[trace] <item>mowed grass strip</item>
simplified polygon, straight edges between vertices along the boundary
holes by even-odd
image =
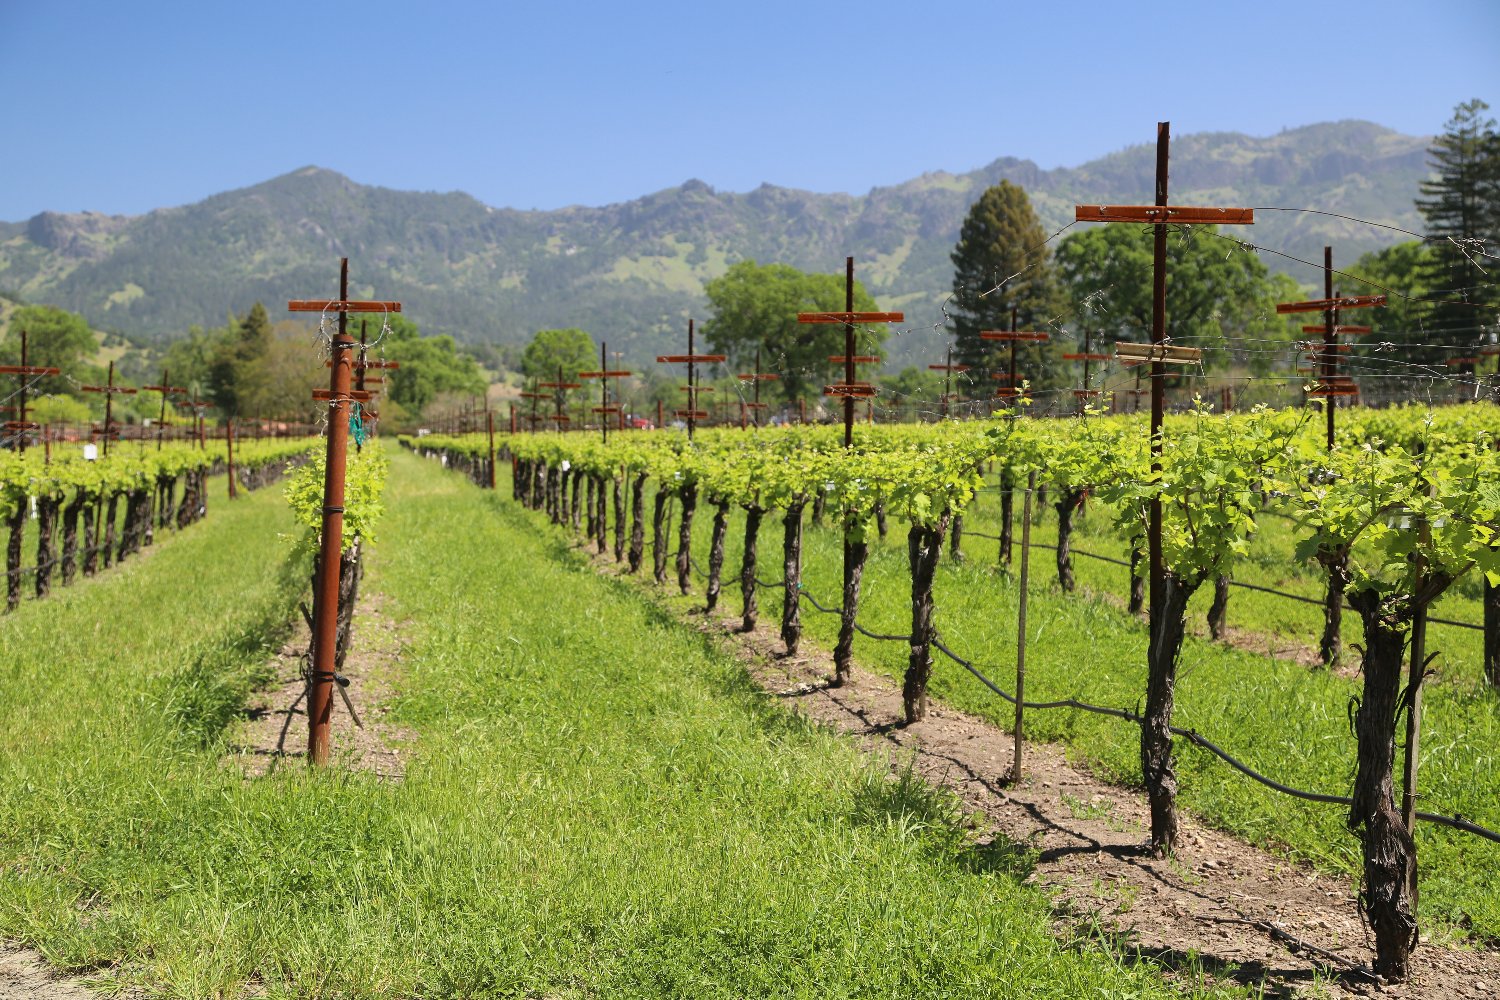
[[[216,510],[199,532],[60,601],[29,606],[0,626],[0,935],[29,941],[66,968],[117,965],[106,977],[168,996],[821,996],[1152,997],[1213,990],[1188,976],[1180,987],[1089,944],[1058,945],[1045,898],[1021,884],[1027,855],[1005,843],[975,848],[950,800],[911,780],[892,781],[845,742],[775,710],[732,660],[624,585],[597,577],[540,518],[409,455],[397,454],[367,586],[388,596],[390,613],[407,622],[404,691],[394,715],[417,733],[416,755],[400,785],[336,767],[315,775],[296,765],[250,782],[225,761],[224,729],[305,585],[305,563],[289,560],[278,534],[291,528],[274,490]]]
[[[1348,795],[1357,758],[1348,716],[1361,681],[1188,636],[1181,655],[1174,724],[1195,729],[1264,774],[1296,787]],[[1075,697],[1095,704],[1138,710],[1145,697],[1147,628],[1125,613],[1125,569],[1075,557],[1080,586],[1104,589],[1102,565],[1120,601],[1059,591],[1052,551],[1032,548],[1026,693],[1033,702]],[[1181,803],[1216,826],[1288,856],[1358,880],[1362,871],[1357,838],[1346,829],[1344,808],[1295,800],[1252,782],[1207,752],[1178,740],[1177,759]],[[1425,690],[1418,787],[1420,808],[1453,812],[1500,830],[1500,698],[1467,679],[1431,683]],[[991,679],[1008,691],[1014,688],[1018,580],[996,568],[996,542],[966,535],[964,561],[952,561],[946,543],[934,585],[937,628],[950,649],[979,663]],[[1482,940],[1500,940],[1500,846],[1426,823],[1418,825],[1421,916]],[[1126,785],[1140,784],[1139,728],[1117,719],[1063,709],[1027,713],[1028,738],[1061,743],[1100,774]],[[887,539],[873,543],[864,574],[858,621],[873,632],[899,635],[910,631],[910,574],[906,550],[906,525],[892,518]],[[841,605],[842,540],[831,510],[821,528],[804,525],[803,584],[825,608]],[[931,691],[945,702],[1010,730],[1014,710],[936,649]],[[894,679],[907,669],[908,645],[855,636],[856,660]],[[737,611],[744,514],[735,510],[726,541],[723,606]],[[764,519],[759,542],[759,579],[773,582],[781,578],[782,524],[779,512]],[[808,637],[832,649],[840,619],[803,603],[802,618]],[[706,568],[712,508],[700,500],[693,525],[696,564]],[[781,590],[760,592],[761,621],[779,622]],[[703,578],[695,574],[695,596],[672,601],[679,610],[702,603]],[[982,515],[965,523],[998,535],[998,521]],[[1229,620],[1248,603],[1245,591],[1234,591]],[[1447,649],[1448,634],[1429,633],[1429,649]],[[1358,641],[1357,615],[1344,617],[1351,641]],[[1050,511],[1040,536],[1055,535],[1056,515]],[[674,503],[671,541],[675,552],[677,507]],[[1019,567],[1019,502],[1014,556]],[[1085,545],[1110,552],[1091,538]],[[987,494],[980,506],[999,502]]]

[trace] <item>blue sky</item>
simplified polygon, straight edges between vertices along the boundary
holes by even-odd
[[[1070,166],[1153,137],[1155,121],[1172,120],[1174,134],[1223,129],[1263,135],[1318,121],[1363,117],[1415,135],[1438,131],[1456,103],[1479,96],[1500,108],[1500,0],[1099,3],[1070,2],[656,3],[287,3],[142,3],[0,0],[0,86],[5,151],[0,154],[0,220],[19,221],[43,209],[132,213],[193,201],[316,163],[365,183],[420,190],[464,190],[492,205],[534,209],[622,201],[696,177],[727,191],[766,183],[855,194],[932,170],[966,171],[1007,154]]]

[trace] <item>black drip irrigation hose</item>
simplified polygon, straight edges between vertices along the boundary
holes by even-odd
[[[1353,801],[1350,797],[1308,791],[1283,784],[1260,773],[1236,758],[1196,731],[1169,725],[1169,731],[1208,751],[1244,775],[1275,791],[1308,801],[1351,806]],[[1023,702],[1022,707],[1029,709],[1071,708],[1142,724],[1145,718],[1134,712],[1094,705],[1073,699],[1047,702]],[[1456,815],[1452,816],[1422,811],[1414,813],[1417,819],[1470,833],[1500,844],[1500,834]],[[1017,704],[1016,698],[996,685],[968,660],[957,655],[935,637],[933,644],[948,657],[963,667],[993,692],[1012,704]]]

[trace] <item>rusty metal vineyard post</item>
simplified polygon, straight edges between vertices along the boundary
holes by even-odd
[[[157,392],[161,394],[161,399],[156,438],[157,450],[161,449],[163,442],[166,424],[165,417],[170,396],[184,394],[188,391],[185,387],[171,386],[169,382],[169,371],[163,368],[160,384],[143,386],[144,390]]]
[[[1081,361],[1083,365],[1083,388],[1074,391],[1080,414],[1084,411],[1090,398],[1099,394],[1101,390],[1092,390],[1090,382],[1090,372],[1091,362],[1105,362],[1111,359],[1109,354],[1092,353],[1092,330],[1085,329],[1084,350],[1080,353],[1066,353],[1061,356],[1068,361]]]
[[[1166,327],[1167,237],[1171,225],[1214,224],[1253,224],[1253,209],[1169,206],[1168,198],[1170,122],[1158,122],[1154,205],[1146,206],[1076,205],[1074,221],[1141,224],[1153,226],[1152,332],[1150,345],[1117,344],[1116,357],[1125,362],[1151,363],[1151,393],[1150,450],[1153,481],[1160,478],[1163,452],[1164,382],[1167,363],[1199,363],[1200,351],[1169,345]],[[1172,770],[1170,721],[1177,656],[1169,641],[1164,612],[1168,586],[1162,548],[1162,504],[1159,496],[1153,496],[1149,503],[1148,522],[1150,629],[1146,714],[1142,724],[1142,765],[1152,814],[1152,849],[1158,853],[1171,853],[1176,840],[1175,777]]]
[[[23,455],[26,448],[28,432],[40,426],[26,420],[28,390],[31,379],[59,375],[61,370],[56,367],[28,365],[28,330],[22,329],[21,336],[20,365],[0,365],[0,374],[11,374],[17,376],[19,385],[18,391],[17,418],[4,423],[5,429],[17,432],[17,451]]]
[[[855,312],[854,307],[854,259],[851,255],[845,261],[845,311],[797,313],[798,324],[838,324],[843,326],[845,343],[844,354],[830,357],[831,363],[844,365],[844,382],[825,385],[823,394],[844,399],[844,448],[852,447],[852,433],[856,398],[872,398],[877,392],[871,383],[856,381],[856,364],[879,364],[879,356],[859,356],[855,354],[855,328],[857,324],[904,323],[904,314],[899,312]]]
[[[108,457],[110,450],[110,442],[118,433],[113,427],[112,407],[113,397],[117,394],[135,394],[139,391],[134,387],[115,386],[114,381],[114,362],[110,361],[108,368],[107,381],[105,385],[83,385],[79,387],[82,391],[101,393],[105,395],[105,417],[103,429],[104,447],[104,455]]]
[[[347,332],[348,312],[401,312],[401,303],[392,301],[349,301],[348,296],[348,258],[341,258],[338,300],[295,300],[288,302],[288,311],[326,313],[337,311],[339,327],[329,346],[332,354],[329,390],[315,390],[314,399],[329,403],[318,576],[315,589],[312,668],[308,683],[308,711],[309,725],[308,760],[311,765],[324,765],[328,762],[331,708],[337,658],[337,642],[347,446],[351,401],[369,396],[352,389],[354,339]]]
[[[753,386],[753,401],[748,403],[742,403],[742,411],[747,408],[752,411],[754,425],[758,428],[760,424],[760,414],[768,406],[760,400],[760,386],[763,381],[778,381],[782,377],[778,374],[762,371],[761,358],[761,350],[757,347],[755,359],[755,370],[750,373],[738,373],[737,378],[742,381],[750,381]]]
[[[1009,374],[992,374],[994,380],[1007,382],[1005,386],[997,389],[994,398],[999,399],[1008,399],[1016,403],[1021,397],[1019,377],[1017,367],[1017,347],[1021,342],[1038,343],[1047,342],[1050,338],[1049,333],[1038,331],[1025,331],[1018,329],[1018,308],[1012,307],[1010,329],[1002,331],[992,330],[980,330],[979,337],[984,340],[1009,343]]]
[[[855,325],[867,323],[904,322],[904,314],[897,312],[855,312],[854,307],[854,257],[848,256],[845,262],[845,311],[841,313],[798,313],[798,324],[842,324],[844,332],[844,354],[830,357],[830,362],[844,365],[844,381],[824,386],[824,394],[844,399],[844,450],[851,451],[856,398],[874,398],[877,389],[869,383],[856,381],[856,364],[878,364],[881,359],[877,355],[856,356]],[[835,652],[835,687],[847,681],[852,665],[852,646],[863,567],[868,554],[868,545],[863,539],[855,540],[855,527],[847,513],[843,518],[843,592],[840,633]],[[797,554],[800,559],[800,537]]]
[[[563,367],[559,364],[558,375],[556,382],[538,382],[538,388],[555,390],[555,413],[553,417],[559,431],[563,430],[567,424],[571,422],[571,417],[565,413],[566,399],[566,392],[571,389],[582,388],[582,384],[577,382],[570,382],[565,379]]]
[[[687,384],[682,387],[688,394],[688,409],[674,411],[674,416],[685,417],[689,442],[693,440],[696,424],[699,419],[708,419],[709,413],[699,409],[698,398],[699,393],[712,391],[711,387],[700,387],[696,380],[696,365],[701,364],[724,363],[726,355],[695,353],[695,324],[693,319],[688,319],[688,353],[680,355],[663,355],[655,357],[658,364],[687,364]],[[660,427],[662,416],[662,404],[658,400],[658,422]]]
[[[601,386],[601,405],[592,409],[594,413],[600,413],[600,425],[603,443],[607,445],[610,420],[610,414],[622,412],[620,404],[610,404],[609,387],[611,379],[629,377],[633,372],[622,370],[609,370],[607,360],[608,356],[607,343],[601,342],[600,354],[601,370],[578,373],[580,379],[599,379]]]
[[[970,370],[970,366],[962,363],[955,365],[952,360],[952,346],[947,347],[945,364],[932,364],[928,366],[929,370],[944,371],[944,389],[940,404],[941,416],[945,419],[950,416],[951,410],[950,401],[952,397],[951,387],[952,373],[957,372],[962,373]]]

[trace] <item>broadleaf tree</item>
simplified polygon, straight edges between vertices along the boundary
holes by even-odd
[[[749,259],[732,265],[725,274],[706,283],[704,289],[713,314],[703,327],[704,339],[714,352],[727,354],[730,366],[742,371],[753,365],[758,347],[763,367],[782,376],[777,385],[788,401],[816,394],[830,379],[842,380],[842,370],[836,372],[827,357],[844,354],[844,334],[841,325],[799,325],[797,312],[843,310],[847,301],[843,274],[804,272],[789,265],[777,263],[762,265]],[[879,355],[887,333],[885,325],[870,325],[857,329],[856,350],[858,354]],[[853,302],[856,311],[877,311],[879,305],[856,279]]]

